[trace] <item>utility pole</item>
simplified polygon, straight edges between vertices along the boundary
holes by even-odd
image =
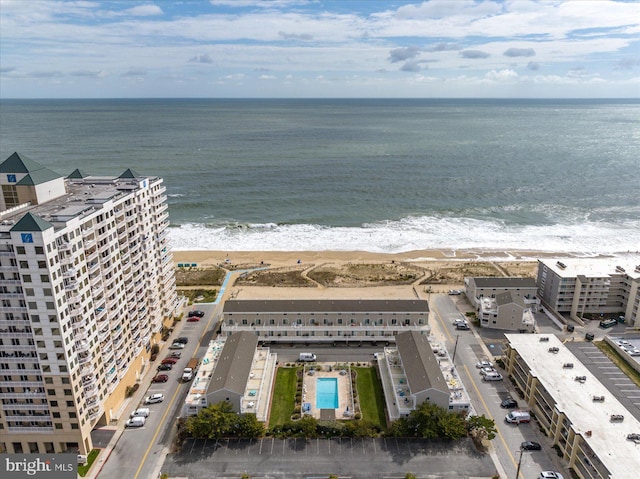
[[[523,453],[524,451],[522,447],[519,450],[520,454],[517,466],[517,469],[515,479],[518,479],[520,472],[521,465]]]
[[[459,335],[456,335],[456,341],[454,346],[454,350],[452,358],[452,363],[455,362],[455,357],[458,343]]]

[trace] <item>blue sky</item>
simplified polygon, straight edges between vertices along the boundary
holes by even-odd
[[[279,98],[376,97],[625,98],[640,98],[640,3],[628,1],[575,0],[571,1],[544,1],[432,0],[428,1],[218,0],[93,1],[89,0],[0,0],[0,98],[114,98],[150,97]]]

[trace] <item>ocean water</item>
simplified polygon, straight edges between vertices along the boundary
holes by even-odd
[[[169,199],[172,243],[175,249],[250,250],[362,250],[376,252],[399,252],[422,249],[511,249],[571,252],[587,255],[640,251],[640,102],[623,100],[180,100],[140,100],[3,100],[0,104],[0,157],[2,161],[16,150],[64,175],[78,167],[93,175],[117,175],[129,167],[142,174],[163,176]]]

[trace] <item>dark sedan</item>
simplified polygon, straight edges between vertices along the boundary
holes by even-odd
[[[163,363],[165,364],[160,364],[157,368],[157,370],[163,371],[164,370],[171,370],[173,366],[172,364],[168,363]]]
[[[519,407],[517,401],[511,398],[510,398],[503,400],[500,405],[501,407],[507,409],[515,408]]]
[[[197,317],[201,318],[206,314],[202,311],[198,310],[193,310],[188,313],[188,317]]]
[[[160,374],[153,377],[152,381],[153,383],[166,382],[168,381],[169,377],[167,374]]]
[[[524,450],[530,451],[541,450],[541,446],[539,443],[530,441],[526,441],[521,443],[521,449]]]

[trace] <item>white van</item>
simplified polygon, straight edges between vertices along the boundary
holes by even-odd
[[[130,414],[130,418],[137,417],[148,417],[150,413],[150,409],[148,408],[138,408]]]
[[[518,410],[514,410],[505,416],[505,420],[509,423],[517,424],[524,423],[529,423],[531,418],[530,417],[530,413],[527,411]]]
[[[136,416],[126,421],[125,426],[126,427],[128,428],[133,427],[143,427],[147,419],[143,416]]]
[[[299,356],[299,361],[304,362],[312,362],[316,361],[316,356],[314,353],[306,352],[302,352]]]

